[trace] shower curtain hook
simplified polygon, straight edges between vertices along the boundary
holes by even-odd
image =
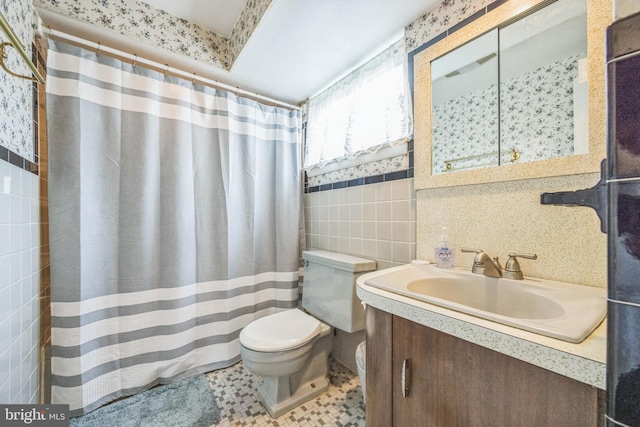
[[[193,73],[192,84],[195,84],[195,79],[196,81],[197,76],[196,72]]]
[[[165,77],[166,77],[169,70],[169,65],[167,64],[165,64],[166,67],[163,73]]]
[[[96,52],[95,51],[96,56],[98,56],[100,52],[101,47],[101,43],[102,42],[98,41],[98,46]]]
[[[259,99],[259,97],[257,93],[255,92],[249,92],[249,97],[251,100],[251,95],[253,95],[253,100],[256,104],[260,104]]]
[[[132,64],[132,68],[135,68],[137,63],[138,57],[138,56],[136,53],[135,56],[134,60]]]
[[[49,32],[49,40],[52,40],[54,43],[55,45],[56,41],[54,38],[52,29],[50,25],[47,25],[46,28],[48,28]]]

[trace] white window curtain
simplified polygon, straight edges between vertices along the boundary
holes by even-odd
[[[357,158],[362,160],[348,165],[362,164],[372,160],[363,158],[365,154],[374,153],[383,148],[406,144],[413,132],[412,110],[404,39],[402,39],[342,80],[309,101],[308,120],[304,167],[308,171],[321,172],[328,164]],[[389,156],[398,155],[398,150],[388,150]]]

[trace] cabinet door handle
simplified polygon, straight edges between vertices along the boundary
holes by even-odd
[[[409,359],[404,359],[403,361],[401,375],[401,379],[402,395],[404,399],[409,395],[410,379],[410,363]]]

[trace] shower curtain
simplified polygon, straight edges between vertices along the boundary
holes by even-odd
[[[299,227],[301,216],[300,150],[300,112],[269,106],[220,90],[176,78],[57,41],[49,47],[47,89],[51,271],[52,403],[69,403],[71,415],[83,414],[119,397],[134,394],[155,385],[231,365],[239,360],[239,331],[255,318],[297,305]]]

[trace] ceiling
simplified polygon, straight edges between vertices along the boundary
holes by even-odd
[[[178,1],[172,0],[143,0],[143,2],[177,17],[184,19],[216,33],[226,38],[230,36],[235,24],[237,21],[248,0],[182,0]]]
[[[296,105],[317,93],[401,37],[404,28],[437,4],[441,0],[274,0],[229,72],[155,47],[141,47],[139,42],[97,27],[44,11],[39,11],[44,22],[53,28],[131,53],[135,46],[135,53],[152,60],[178,68],[265,96]],[[149,5],[202,26],[225,37],[229,35],[248,0],[145,0]]]

